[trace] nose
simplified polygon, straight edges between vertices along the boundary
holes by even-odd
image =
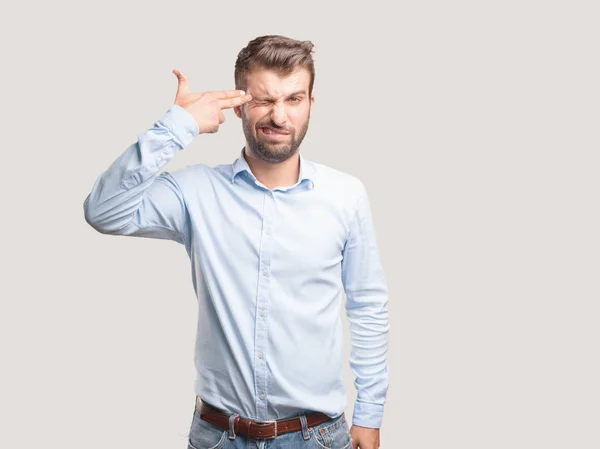
[[[286,122],[286,118],[285,105],[282,103],[275,103],[274,102],[273,107],[271,114],[271,118],[274,123],[278,126],[284,126]]]

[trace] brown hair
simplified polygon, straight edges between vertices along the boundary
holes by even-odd
[[[279,35],[268,35],[258,37],[250,41],[247,46],[240,51],[236,59],[234,76],[236,89],[246,90],[246,75],[254,69],[265,69],[272,70],[280,76],[287,76],[297,68],[307,69],[310,74],[309,97],[312,93],[315,75],[312,51],[314,45],[309,41],[300,41]]]

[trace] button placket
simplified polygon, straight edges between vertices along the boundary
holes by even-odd
[[[266,420],[268,407],[267,377],[268,339],[268,322],[267,313],[270,296],[271,261],[273,244],[272,237],[273,216],[275,210],[274,197],[271,191],[266,190],[264,198],[262,231],[259,254],[258,292],[256,304],[257,312],[255,322],[255,385],[257,397],[256,404],[258,419]]]

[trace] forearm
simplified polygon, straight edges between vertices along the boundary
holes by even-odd
[[[138,141],[130,146],[113,162],[109,168],[98,176],[92,189],[84,202],[85,220],[101,233],[115,233],[127,226],[140,206],[145,192],[149,189],[155,179],[155,175],[180,151],[188,145],[198,133],[198,126],[185,110],[174,104],[161,119],[154,123],[153,127],[138,136]]]
[[[353,424],[365,427],[380,428],[383,416],[383,410],[388,388],[388,366],[387,362],[388,330],[387,290],[384,281],[380,281],[379,285],[374,284],[371,289],[359,298],[353,297],[347,305],[347,314],[350,325],[351,345],[350,365],[355,377],[354,385],[357,390],[357,396],[353,416]]]

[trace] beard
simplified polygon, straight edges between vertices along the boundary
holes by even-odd
[[[243,129],[249,150],[257,157],[266,162],[275,164],[283,162],[291,157],[295,155],[306,134],[309,125],[310,113],[304,123],[297,133],[295,128],[287,128],[278,126],[269,120],[264,122],[259,122],[255,125],[254,134],[244,114],[242,120]],[[289,133],[289,141],[285,142],[279,142],[262,140],[258,137],[259,133],[258,128],[265,126],[284,131]]]

